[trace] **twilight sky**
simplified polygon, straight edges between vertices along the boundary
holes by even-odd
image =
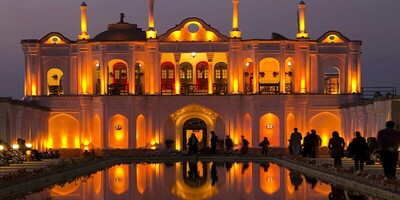
[[[303,0],[307,3],[306,12],[306,29],[311,39],[316,39],[329,30],[339,31],[351,40],[359,40],[363,41],[362,50],[362,86],[366,87],[377,86],[396,86],[400,91],[400,21],[400,0]],[[27,1],[15,0],[0,0],[0,69],[0,97],[11,96],[17,99],[21,99],[23,95],[24,59],[20,44],[21,39],[39,39],[51,32],[58,32],[72,40],[77,40],[77,36],[80,32],[80,5],[83,0],[67,0],[63,1],[45,0],[31,0]],[[297,31],[297,6],[300,0],[240,0],[239,7],[239,28],[242,32],[243,39],[270,39],[272,32],[277,32],[293,40]],[[231,0],[155,0],[155,26],[159,36],[188,17],[199,17],[228,37],[231,26],[232,5]],[[125,22],[138,24],[142,29],[146,30],[148,21],[148,0],[85,0],[88,7],[88,31],[92,38],[107,28],[107,24],[118,22],[120,13],[125,12]]]

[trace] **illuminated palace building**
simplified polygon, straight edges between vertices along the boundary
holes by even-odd
[[[41,114],[44,125],[22,128],[21,132],[9,137],[10,142],[19,137],[27,138],[38,149],[79,148],[86,144],[101,149],[113,149],[150,148],[162,144],[169,139],[174,140],[175,149],[185,149],[189,134],[195,133],[203,146],[209,145],[210,133],[213,129],[221,140],[229,133],[235,144],[239,144],[241,135],[245,136],[253,147],[257,147],[262,138],[268,136],[272,147],[284,147],[295,126],[304,134],[314,128],[323,137],[323,145],[327,144],[333,130],[338,130],[348,141],[352,135],[345,136],[343,132],[352,129],[356,124],[348,124],[339,106],[360,100],[361,42],[349,39],[337,31],[328,31],[317,39],[310,39],[306,31],[305,4],[302,0],[298,6],[298,32],[295,39],[288,39],[274,32],[271,39],[242,39],[238,21],[238,0],[233,0],[232,28],[228,37],[198,18],[188,18],[161,34],[156,31],[154,20],[154,0],[149,0],[149,18],[147,31],[125,21],[123,13],[118,23],[108,25],[108,29],[93,37],[87,32],[86,3],[81,4],[81,32],[75,42],[60,33],[52,32],[39,39],[22,40],[21,44],[25,57],[25,98],[36,101],[51,110]],[[11,124],[9,132],[15,131]]]

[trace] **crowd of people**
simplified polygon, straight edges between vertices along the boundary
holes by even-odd
[[[354,162],[354,169],[359,173],[364,170],[364,164],[371,161],[374,163],[370,156],[378,151],[384,172],[385,177],[389,179],[394,179],[396,176],[396,168],[398,164],[398,160],[400,143],[400,132],[394,128],[396,124],[392,121],[386,121],[386,128],[379,131],[377,135],[377,138],[371,137],[366,140],[359,131],[355,131],[355,136],[347,146],[347,150],[345,141],[336,130],[332,132],[332,136],[329,140],[328,146],[330,157],[332,157],[334,162],[334,167],[341,167],[342,165],[341,159],[345,156],[353,158]],[[307,133],[303,139],[301,134],[296,127],[294,131],[291,135],[289,141],[289,146],[290,154],[296,156],[301,156],[311,158],[317,158],[319,146],[321,146],[321,139],[318,135],[315,130],[311,130],[311,133]],[[300,143],[303,140],[303,144]]]

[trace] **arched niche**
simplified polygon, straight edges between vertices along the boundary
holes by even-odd
[[[259,66],[259,83],[262,84],[275,84],[279,83],[280,77],[280,64],[278,60],[274,58],[269,57],[261,60]]]
[[[145,148],[147,143],[146,138],[146,122],[145,117],[141,114],[137,117],[136,122],[136,148]]]
[[[268,138],[270,142],[270,146],[279,146],[280,142],[280,121],[278,116],[272,113],[268,113],[263,115],[260,119],[260,134],[259,141],[255,141],[255,142],[259,142],[263,140],[264,137],[268,137]]]
[[[109,144],[107,145],[111,148],[128,148],[128,137],[129,133],[128,120],[127,118],[119,114],[117,114],[113,116],[108,120],[108,138]]]
[[[310,120],[309,125],[310,129],[314,129],[321,138],[322,140],[322,146],[327,146],[330,138],[333,131],[338,131],[340,135],[344,135],[341,132],[341,119],[337,116],[329,112],[322,112],[313,116]]]
[[[103,135],[101,121],[100,116],[96,114],[94,117],[93,122],[93,132],[91,136],[90,135],[91,141],[92,143],[95,148],[102,148],[102,139]]]
[[[47,143],[47,148],[53,148],[57,149],[66,148],[80,148],[81,144],[79,128],[79,121],[71,115],[65,114],[60,114],[53,117],[49,119],[49,133]]]
[[[293,114],[291,113],[290,112],[287,116],[286,125],[286,139],[285,141],[289,140],[292,132],[294,132],[294,128],[296,127],[295,120],[295,118]]]

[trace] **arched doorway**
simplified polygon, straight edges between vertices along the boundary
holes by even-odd
[[[187,148],[187,146],[188,138],[192,135],[190,134],[194,133],[199,141],[199,145],[198,143],[199,148],[201,148],[207,146],[207,128],[206,124],[202,119],[196,118],[191,118],[185,122],[183,126],[182,138],[182,146],[185,151]]]
[[[109,86],[109,94],[116,95],[127,95],[129,90],[129,88],[127,76],[127,67],[124,63],[120,62],[117,62],[113,67],[111,72],[110,73],[111,79],[111,83]]]

